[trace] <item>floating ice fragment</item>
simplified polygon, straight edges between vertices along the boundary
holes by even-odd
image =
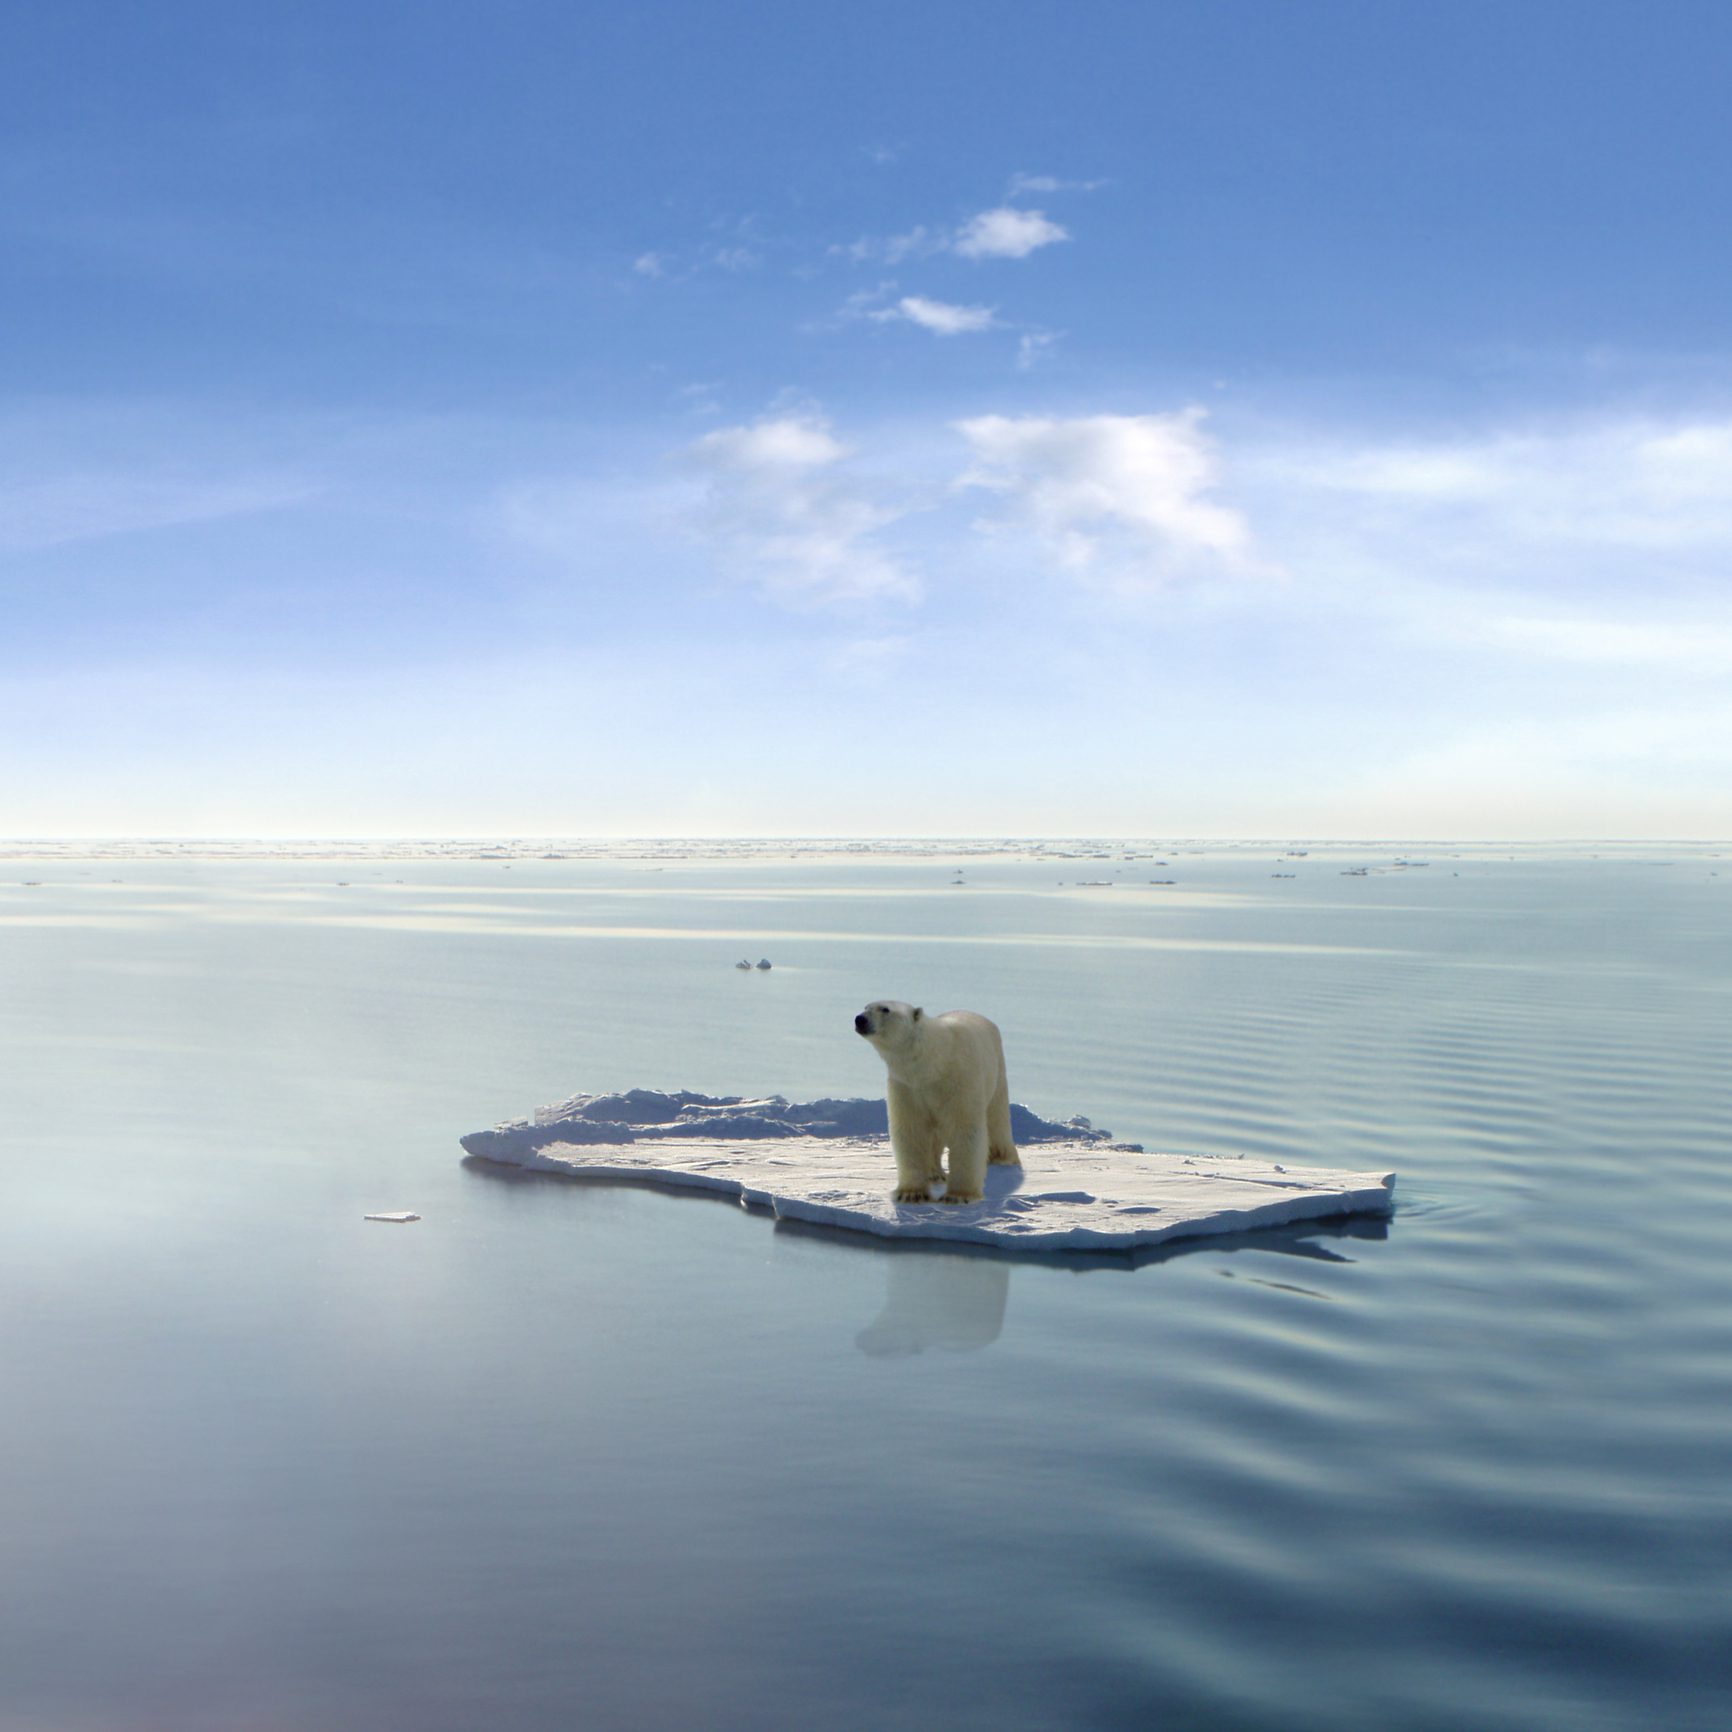
[[[1327,1217],[1391,1212],[1393,1173],[1286,1168],[1259,1158],[1150,1154],[1086,1128],[1086,1121],[1058,1124],[1013,1105],[1012,1118],[1024,1165],[988,1167],[984,1200],[973,1204],[893,1201],[894,1173],[883,1100],[827,1100],[809,1103],[633,1090],[611,1095],[579,1095],[520,1120],[462,1138],[469,1156],[552,1173],[715,1192],[788,1219],[889,1237],[943,1240],[1040,1252],[1131,1250],[1182,1237],[1226,1233]]]
[[[365,1220],[401,1224],[419,1221],[421,1217],[418,1213],[403,1211],[405,1212],[391,1212],[371,1213],[364,1216]]]

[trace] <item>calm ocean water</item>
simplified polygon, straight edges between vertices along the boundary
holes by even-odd
[[[538,1728],[1711,1728],[1732,1711],[1732,858],[1710,847],[1511,852],[1433,845],[1403,871],[1383,849],[1168,851],[1155,860],[967,859],[889,859],[0,861],[0,1389],[0,1727],[6,1732],[465,1732]],[[871,995],[986,1011],[1004,1027],[1014,1097],[1163,1149],[1238,1150],[1400,1173],[1395,1217],[1082,1268],[865,1244],[788,1229],[723,1202],[515,1177],[461,1164],[458,1135],[574,1090],[646,1085],[798,1095],[874,1093],[883,1076],[849,1019]],[[419,1210],[411,1228],[363,1223],[382,1209]]]

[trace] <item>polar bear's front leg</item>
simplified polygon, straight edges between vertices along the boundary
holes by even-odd
[[[941,1176],[941,1147],[933,1117],[904,1085],[891,1078],[886,1089],[890,1140],[896,1164],[897,1182],[892,1198],[901,1202],[930,1202],[932,1188]]]
[[[954,1130],[949,1148],[949,1164],[944,1202],[956,1204],[980,1202],[983,1198],[989,1147],[985,1122],[977,1120]]]

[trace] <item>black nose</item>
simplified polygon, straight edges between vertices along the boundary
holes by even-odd
[[[854,1019],[854,1027],[857,1034],[866,1035],[869,1031],[868,1018],[863,1012],[856,1015]]]

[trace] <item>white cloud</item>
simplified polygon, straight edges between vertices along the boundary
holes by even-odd
[[[1003,206],[980,212],[966,222],[951,243],[957,255],[969,258],[1022,258],[1042,247],[1069,239],[1068,231],[1038,211]]]
[[[1194,408],[1172,415],[1103,415],[1065,419],[987,416],[956,423],[977,459],[958,485],[997,492],[1009,507],[1009,522],[1032,531],[1064,567],[1121,589],[1138,590],[1189,571],[1254,570],[1248,529],[1241,515],[1207,497],[1218,479],[1214,449],[1202,431],[1203,410]],[[1002,528],[1004,519],[982,527]]]
[[[892,236],[863,235],[851,242],[830,245],[827,256],[858,264],[875,262],[893,265],[915,258],[950,252],[969,259],[1000,258],[1023,258],[1042,247],[1069,239],[1069,231],[1040,212],[1006,205],[976,213],[954,232],[920,225]],[[1080,186],[1086,183],[1061,183]]]
[[[905,510],[878,500],[846,470],[849,453],[815,411],[797,411],[711,432],[690,448],[689,457],[707,479],[707,496],[697,527],[727,565],[773,599],[798,608],[885,599],[917,600],[919,582],[873,538]]]
[[[792,473],[831,465],[847,453],[830,432],[827,423],[814,416],[792,415],[719,430],[706,436],[692,449],[707,468],[770,474]]]
[[[993,308],[941,302],[918,296],[903,296],[891,307],[871,311],[867,316],[879,322],[901,320],[915,324],[940,336],[952,336],[995,329],[999,324]]]
[[[650,251],[640,254],[633,262],[632,269],[636,274],[653,279],[661,278],[666,272],[667,256],[656,252]]]

